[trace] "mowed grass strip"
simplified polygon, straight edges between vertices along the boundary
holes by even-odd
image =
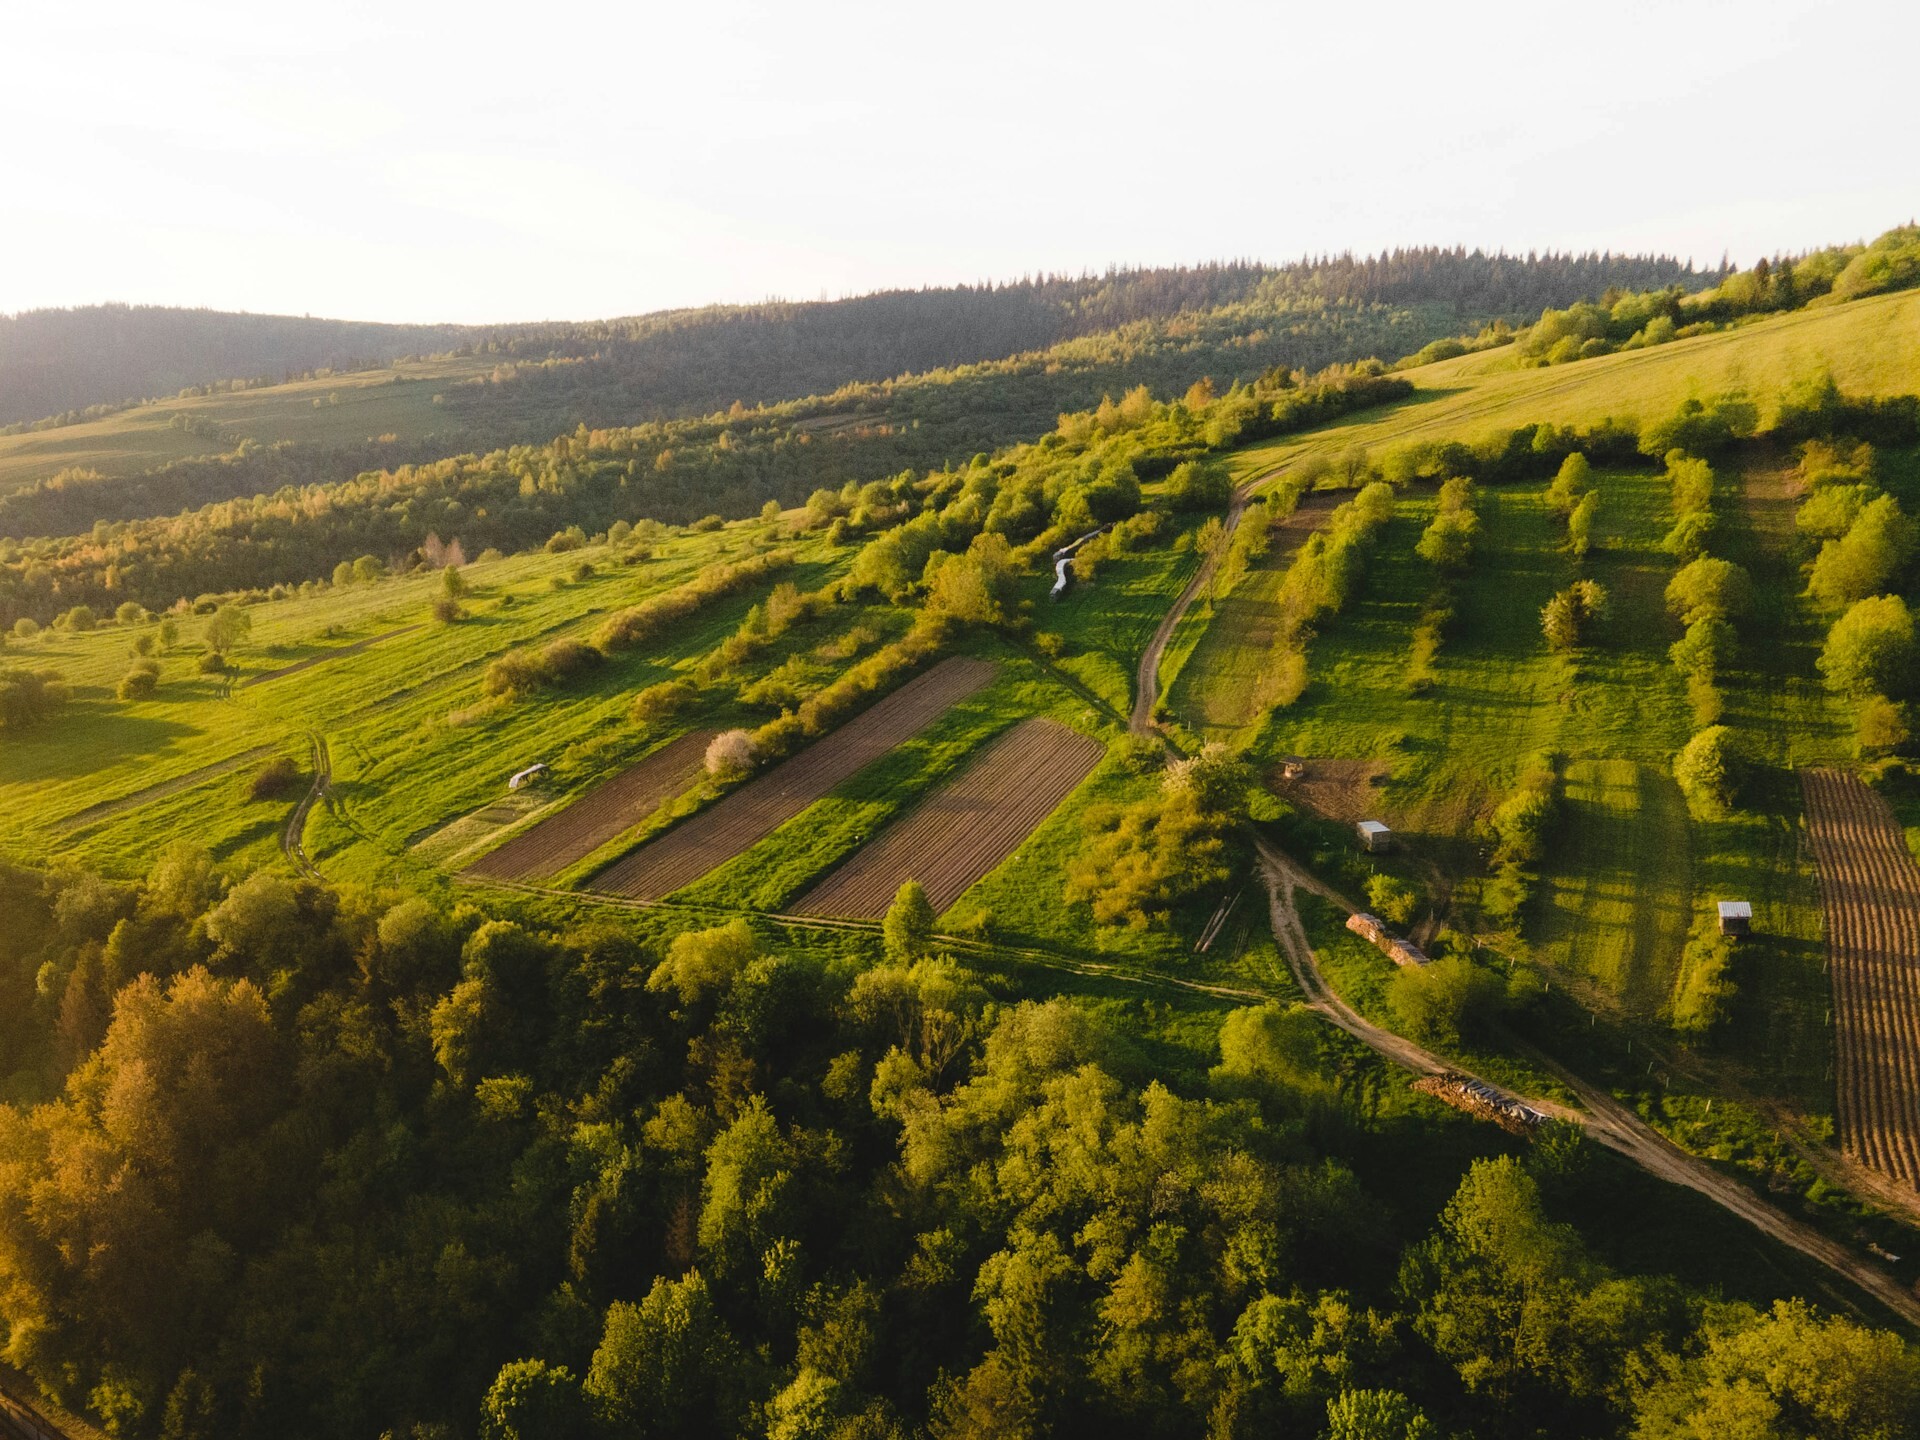
[[[1673,780],[1660,770],[1623,759],[1573,761],[1565,777],[1565,821],[1541,892],[1541,957],[1596,984],[1618,1003],[1642,1018],[1656,1018],[1670,1001],[1691,921],[1691,841],[1684,799]]]
[[[640,822],[665,800],[683,791],[701,768],[713,730],[696,730],[667,743],[618,775],[586,792],[557,814],[535,824],[466,867],[468,873],[493,879],[524,880],[554,875]]]
[[[167,780],[147,786],[121,797],[92,805],[59,821],[55,827],[61,831],[72,831],[195,787],[207,781],[240,769],[251,761],[262,759],[277,748],[271,744],[251,748],[236,755]]]
[[[1086,778],[1105,750],[1099,742],[1051,720],[1032,718],[1019,723],[985,747],[966,769],[796,902],[796,913],[852,918],[880,918],[905,880],[919,879],[936,912],[944,911],[1009,855]]]
[[[1882,1173],[1920,1187],[1920,1012],[1920,870],[1905,846],[1903,833],[1885,802],[1856,777],[1834,769],[1801,771],[1811,843],[1816,856],[1826,919],[1838,1045],[1837,1097],[1842,1148]]]
[[[373,645],[402,636],[423,628],[423,623],[414,623],[340,646],[272,670],[247,676],[238,682],[237,688],[247,688],[300,673],[324,662],[356,654]]]
[[[660,899],[738,855],[876,759],[925,728],[953,704],[989,684],[999,668],[992,662],[955,657],[947,659],[810,747],[599,873],[593,889],[650,901]]]

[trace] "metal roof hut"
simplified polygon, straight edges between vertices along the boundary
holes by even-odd
[[[1721,901],[1717,903],[1718,927],[1721,934],[1729,936],[1745,936],[1751,934],[1752,908],[1749,901]]]
[[[1289,781],[1303,778],[1307,765],[1305,758],[1297,755],[1290,755],[1283,758],[1281,762],[1281,768],[1282,778]]]
[[[1385,823],[1375,820],[1361,820],[1356,826],[1356,832],[1363,848],[1368,852],[1377,853],[1390,849],[1392,844],[1392,832]]]

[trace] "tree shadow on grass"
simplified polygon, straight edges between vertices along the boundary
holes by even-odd
[[[43,778],[62,773],[77,775],[95,773],[127,757],[155,755],[181,739],[200,733],[195,727],[108,701],[72,700],[43,723],[18,731],[8,730],[1,752],[7,761],[0,780],[28,775]],[[63,769],[47,762],[57,759],[71,762]]]

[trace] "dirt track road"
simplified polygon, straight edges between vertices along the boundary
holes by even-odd
[[[1153,732],[1153,711],[1158,698],[1158,674],[1164,651],[1180,621],[1201,589],[1208,583],[1222,561],[1247,505],[1252,488],[1267,477],[1263,475],[1241,486],[1236,492],[1226,517],[1220,545],[1203,562],[1156,629],[1143,653],[1137,670],[1134,705],[1129,722],[1130,733],[1147,736]]]
[[[313,778],[309,791],[298,803],[291,815],[282,837],[283,850],[289,860],[303,875],[316,880],[322,878],[317,868],[306,854],[304,847],[304,830],[312,809],[325,795],[331,780],[330,753],[325,738],[316,732],[312,736]]]

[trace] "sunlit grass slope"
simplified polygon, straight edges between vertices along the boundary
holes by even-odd
[[[1920,390],[1920,291],[1906,291],[1757,320],[1729,331],[1547,368],[1520,369],[1507,348],[1483,352],[1405,372],[1420,392],[1390,409],[1370,412],[1359,421],[1247,447],[1233,457],[1234,474],[1242,480],[1319,455],[1411,441],[1464,440],[1534,422],[1588,425],[1608,417],[1650,420],[1666,415],[1686,396],[1742,388],[1760,402],[1764,424],[1785,387],[1804,376],[1828,370],[1844,392],[1863,395],[1903,394]]]
[[[498,790],[505,774],[535,758],[555,761],[590,742],[614,753],[645,744],[623,718],[630,693],[716,644],[771,584],[715,603],[645,655],[616,658],[583,684],[533,700],[484,707],[481,683],[487,663],[509,649],[569,635],[587,637],[604,613],[687,581],[703,566],[770,541],[770,527],[752,521],[717,532],[671,537],[643,565],[625,566],[607,546],[558,555],[530,554],[467,566],[469,616],[455,625],[431,623],[437,572],[354,585],[250,607],[254,629],[229,676],[197,674],[203,618],[182,617],[178,647],[162,658],[162,684],[153,700],[121,701],[113,694],[141,628],[111,626],[86,634],[51,632],[7,647],[7,662],[57,670],[73,692],[58,721],[14,735],[0,751],[0,783],[9,801],[0,817],[0,850],[25,860],[71,850],[115,872],[139,871],[171,839],[196,840],[224,860],[271,861],[286,804],[246,800],[257,751],[285,753],[306,767],[315,731],[329,737],[342,798],[369,835],[394,850],[416,829],[446,820]],[[816,543],[801,546],[798,563],[782,577],[810,587],[829,577],[847,554]],[[319,662],[294,674],[247,683],[285,666],[319,656]],[[179,793],[144,799],[151,787],[185,780]],[[247,760],[235,771],[197,776],[238,757]],[[360,641],[374,642],[353,654],[324,658]],[[115,805],[124,809],[89,820],[89,809]],[[594,573],[570,578],[584,558]]]
[[[447,357],[221,394],[164,398],[85,423],[0,438],[0,494],[71,468],[90,469],[108,477],[134,474],[178,460],[231,452],[243,438],[265,445],[283,441],[324,446],[358,445],[391,434],[410,441],[437,434],[452,437],[458,428],[433,396],[491,368],[491,360]]]

